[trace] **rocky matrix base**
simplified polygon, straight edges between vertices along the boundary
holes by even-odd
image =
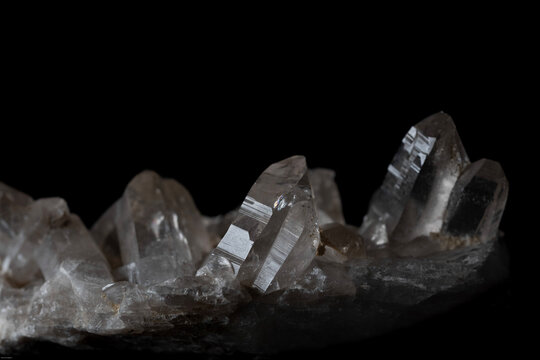
[[[45,341],[78,348],[108,347],[165,351],[219,353],[234,351],[267,354],[297,348],[317,347],[369,337],[414,322],[453,306],[506,277],[505,255],[498,241],[498,228],[507,197],[508,183],[499,164],[486,159],[470,163],[450,116],[440,112],[413,126],[404,138],[378,191],[374,194],[361,228],[345,224],[333,170],[308,169],[304,156],[294,156],[269,166],[257,179],[239,208],[217,218],[202,217],[188,191],[173,179],[164,179],[152,171],[142,172],[129,183],[122,197],[111,206],[89,232],[77,216],[69,212],[66,202],[58,198],[34,199],[0,183],[0,353],[10,354],[25,348],[28,344]]]

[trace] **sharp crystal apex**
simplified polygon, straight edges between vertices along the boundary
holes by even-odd
[[[310,264],[316,253],[319,242],[319,233],[317,229],[317,213],[312,189],[307,172],[305,156],[293,156],[271,165],[263,172],[253,185],[228,230],[216,248],[210,255],[205,265],[199,270],[199,274],[213,273],[217,269],[221,269],[224,260],[230,262],[233,275],[242,283],[264,293],[271,292],[289,286]]]
[[[132,178],[122,195],[88,231],[79,217],[71,213],[65,200],[58,198],[34,199],[0,182],[0,353],[13,350],[18,354],[28,342],[45,341],[76,347],[97,343],[87,337],[88,333],[100,336],[97,342],[144,350],[225,353],[232,351],[263,354],[300,347],[319,347],[333,342],[352,341],[400,327],[448,308],[444,300],[466,299],[506,276],[497,237],[508,194],[508,182],[500,163],[485,158],[471,164],[450,115],[440,112],[417,123],[405,134],[378,190],[374,193],[360,229],[346,224],[334,172],[327,169],[308,169],[305,156],[296,155],[269,165],[252,184],[241,206],[223,216],[203,217],[188,191],[176,180],[163,178],[149,169]],[[402,316],[406,311],[418,315],[418,319]],[[429,301],[436,296],[440,307]]]

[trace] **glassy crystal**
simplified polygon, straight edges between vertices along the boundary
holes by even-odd
[[[496,237],[508,194],[508,182],[499,163],[491,160],[483,159],[473,163],[467,167],[456,183],[450,197],[442,229],[442,233],[448,236],[459,237],[470,237],[477,238],[480,242],[485,242]]]
[[[337,185],[334,180],[335,176],[335,172],[329,169],[317,168],[308,171],[309,178],[313,191],[317,208],[319,227],[329,223],[334,223],[345,224],[340,195]]]
[[[388,172],[382,185],[373,196],[359,233],[373,246],[384,246],[388,241],[401,243],[408,242],[420,236],[427,236],[433,232],[439,232],[442,227],[442,220],[447,207],[450,194],[461,171],[470,163],[451,117],[444,113],[437,113],[425,119],[411,128],[402,141],[402,144],[388,168]]]
[[[32,198],[0,182],[0,262],[1,260],[0,274],[8,279],[14,284],[23,285],[31,281],[39,276],[37,264],[32,257],[33,250],[28,242],[26,242],[24,234],[29,230],[25,228],[28,224],[26,219],[27,209],[33,202]]]
[[[0,353],[24,352],[26,344],[33,346],[49,342],[72,347],[154,350],[161,352],[233,353],[267,354],[346,341],[355,341],[416,322],[468,299],[507,276],[506,255],[498,240],[498,228],[508,193],[508,184],[500,164],[486,159],[469,164],[451,118],[441,112],[412,127],[389,168],[385,181],[373,198],[361,231],[345,223],[333,171],[321,169],[308,170],[304,157],[295,156],[271,165],[259,176],[240,208],[213,218],[201,216],[185,188],[150,171],[139,174],[129,184],[123,196],[108,209],[89,232],[77,216],[70,213],[65,201],[58,198],[34,199],[0,183]],[[205,257],[204,266],[195,271]]]
[[[254,288],[263,293],[271,292],[288,286],[303,273],[314,257],[319,243],[319,233],[317,227],[317,215],[305,158],[301,156],[294,156],[269,166],[254,183],[242,205],[237,216],[216,248],[212,252],[206,264],[198,273],[203,274],[212,273],[218,264],[220,269],[229,261],[233,274],[243,284]]]
[[[98,220],[92,227],[91,230],[92,235],[98,246],[106,258],[110,265],[111,269],[116,269],[122,266],[122,261],[118,236],[116,225],[116,218],[120,201],[116,201]]]
[[[110,247],[109,257],[115,260],[113,244],[115,240],[110,221],[114,213],[114,223],[123,265],[134,271],[133,279],[142,284],[150,284],[193,273],[197,265],[211,248],[210,238],[199,213],[189,193],[181,184],[171,179],[163,179],[154,172],[144,171],[135,177],[128,185],[123,196],[93,229],[101,248]]]
[[[220,215],[212,217],[203,216],[203,221],[206,228],[211,238],[212,247],[215,248],[226,233],[232,222],[236,218],[238,214],[238,209],[229,212],[224,215]]]

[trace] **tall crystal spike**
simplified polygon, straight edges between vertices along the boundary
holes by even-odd
[[[320,168],[316,168],[308,171],[309,178],[313,191],[317,208],[319,226],[331,223],[345,224],[340,195],[337,185],[334,180],[335,176],[335,172],[332,170]]]
[[[420,236],[441,231],[442,221],[452,189],[461,172],[470,162],[464,149],[454,124],[450,116],[442,112],[430,116],[411,128],[402,141],[402,144],[388,168],[388,172],[382,185],[373,196],[366,216],[360,229],[360,233],[371,247],[385,245],[388,241],[400,243],[408,242]]]
[[[469,236],[477,238],[480,242],[486,242],[496,237],[508,194],[508,182],[499,163],[491,160],[483,159],[473,163],[467,167],[456,183],[451,195],[442,230],[444,235],[465,237]]]
[[[217,269],[223,269],[224,264],[230,264],[232,275],[246,285],[254,288],[263,293],[268,293],[289,286],[302,274],[314,258],[320,240],[318,230],[316,209],[305,158],[301,156],[293,156],[270,166],[260,176],[250,190],[234,220],[223,238],[211,254],[206,264],[198,271],[199,275],[213,272]]]
[[[203,223],[202,218],[187,190],[180,184],[172,179],[163,179],[154,172],[144,171],[135,177],[128,185],[117,207],[115,220],[117,229],[122,260],[124,265],[134,264],[135,276],[136,281],[142,284],[156,283],[194,272],[204,255],[210,251],[211,245],[208,233]]]

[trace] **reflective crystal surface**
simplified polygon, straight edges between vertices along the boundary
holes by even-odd
[[[38,270],[37,264],[32,257],[32,253],[33,249],[25,239],[26,225],[27,207],[33,203],[32,198],[4,184],[0,183],[0,245],[0,259],[2,259],[2,266],[0,269],[1,274],[14,284],[23,285],[34,279]]]
[[[309,170],[308,174],[312,187],[315,198],[315,202],[317,207],[319,227],[329,223],[334,223],[345,224],[345,221],[342,208],[341,199],[337,185],[334,180],[335,176],[335,172],[328,169],[319,168],[315,169]]]
[[[390,242],[402,243],[411,241],[418,237],[440,232],[444,215],[451,192],[461,171],[470,163],[451,117],[443,112],[430,116],[411,128],[403,139],[402,144],[388,168],[388,172],[382,185],[372,197],[368,211],[361,226],[360,233],[370,246],[382,246]]]
[[[288,286],[305,270],[315,256],[319,241],[319,234],[317,228],[317,216],[305,158],[301,156],[294,156],[269,166],[261,175],[253,185],[224,237],[213,251],[204,267],[199,270],[199,274],[212,273],[215,266],[230,263],[230,269],[241,283],[254,288],[263,293],[275,291]]]
[[[162,178],[154,172],[144,171],[135,177],[128,185],[122,198],[107,211],[94,227],[93,232],[100,247],[106,251],[111,262],[118,265],[114,244],[117,238],[122,263],[129,271],[128,278],[142,284],[150,284],[193,273],[205,254],[211,250],[211,241],[200,214],[187,190],[175,180]]]
[[[508,182],[499,163],[491,160],[483,159],[473,163],[466,168],[459,178],[451,194],[442,229],[442,233],[448,236],[460,238],[475,237],[478,241],[485,242],[496,237],[508,194]]]
[[[507,276],[505,251],[500,242],[498,229],[508,194],[508,182],[499,163],[484,159],[470,164],[450,116],[440,112],[410,128],[391,164],[380,189],[374,194],[360,230],[345,222],[333,170],[308,168],[304,156],[294,156],[269,166],[256,180],[241,206],[220,217],[201,216],[187,190],[173,179],[164,179],[150,171],[143,171],[130,182],[121,198],[113,204],[88,231],[79,217],[71,213],[63,198],[34,199],[0,182],[0,354],[24,353],[25,346],[50,342],[73,347],[223,354],[238,351],[251,354],[264,354],[358,340],[408,325],[465,301]]]

